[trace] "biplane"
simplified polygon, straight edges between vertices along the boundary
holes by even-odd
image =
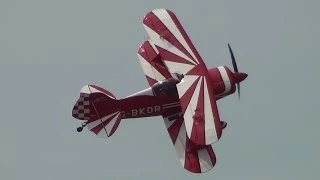
[[[200,173],[207,172],[215,166],[216,162],[216,157],[211,144],[216,142],[221,138],[223,129],[227,127],[227,123],[221,120],[218,112],[217,101],[222,98],[232,94],[237,90],[240,97],[240,83],[247,77],[246,73],[239,72],[237,66],[232,50],[229,44],[228,45],[233,66],[234,73],[226,66],[221,66],[208,69],[177,17],[173,12],[167,9],[154,9],[146,14],[143,20],[143,25],[149,37],[138,49],[137,55],[149,86],[150,87],[121,99],[117,99],[114,95],[107,90],[95,85],[86,85],[81,89],[79,98],[75,104],[72,111],[72,116],[77,119],[82,120],[82,126],[76,129],[79,133],[85,127],[95,134],[100,137],[107,138],[114,134],[122,119],[127,119],[158,116],[162,116],[164,123],[180,161],[183,167],[187,170],[194,173]]]

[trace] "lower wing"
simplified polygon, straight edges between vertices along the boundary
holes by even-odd
[[[177,155],[179,158],[182,166],[189,171],[195,173],[201,173],[206,172],[213,168],[216,163],[216,158],[213,150],[211,145],[207,145],[199,146],[194,144],[187,136],[186,127],[184,123],[184,119],[182,115],[180,106],[168,107],[166,112],[163,116],[164,121],[170,137],[175,148]],[[151,41],[145,41],[140,47],[138,53],[138,57],[147,80],[150,86],[156,83],[156,82],[171,78],[172,77],[170,73],[166,68],[162,61],[161,57]]]
[[[180,160],[181,165],[186,169],[191,172],[196,173],[202,173],[206,172],[210,170],[215,166],[216,162],[216,157],[213,150],[211,145],[206,145],[200,146],[195,144],[188,138],[185,125],[183,122],[184,120],[182,116],[178,116],[173,120],[170,115],[168,116],[163,116],[165,124],[177,154]]]

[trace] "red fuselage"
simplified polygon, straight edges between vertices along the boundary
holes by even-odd
[[[177,92],[176,85],[177,81],[173,79],[169,79],[171,80],[166,80],[162,82],[157,83],[151,87],[120,100],[122,115],[122,119],[137,118],[164,115],[180,109],[180,104],[179,97]]]

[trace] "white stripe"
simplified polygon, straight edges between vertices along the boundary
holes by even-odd
[[[120,112],[118,112],[118,114],[105,126],[106,132],[107,130],[108,136],[111,132],[111,131],[115,124],[120,114]]]
[[[102,93],[102,92],[91,86],[89,86],[89,88],[92,94],[93,93],[98,92],[98,93]]]
[[[219,66],[218,69],[220,73],[224,83],[225,89],[223,93],[220,94],[223,94],[228,93],[231,89],[231,83],[225,68],[223,66]]]
[[[172,103],[164,104],[163,107],[173,105],[180,104],[180,102],[176,102]]]
[[[185,124],[182,124],[180,129],[175,143],[174,144],[176,151],[182,165],[183,167],[185,163],[185,156],[186,140],[186,129],[184,125]]]
[[[167,129],[169,129],[171,126],[177,119],[176,119],[169,121],[169,118],[167,117],[163,119],[165,120],[164,121]]]
[[[183,63],[170,61],[166,60],[163,60],[167,67],[170,73],[172,74],[176,73],[185,75],[188,72],[193,68],[196,66],[188,64]]]
[[[110,95],[103,92],[89,85],[90,86],[88,86],[90,91],[92,92],[90,93],[101,93],[107,96],[112,99],[116,99],[114,97],[110,96]]]
[[[211,105],[211,101],[214,101],[214,99],[210,99],[209,95],[208,88],[206,80],[204,82],[204,105],[205,113],[204,111],[205,119],[205,143],[208,144],[206,145],[211,144],[218,140],[217,137],[214,117]]]
[[[198,64],[199,62],[193,53],[185,39],[182,35],[172,19],[168,13],[165,9],[157,9],[152,11],[161,21],[169,30],[176,38],[184,47],[191,55],[197,62]]]
[[[80,91],[82,93],[90,94],[91,93],[88,85],[86,85],[82,87]]]
[[[195,65],[197,64],[182,52],[165,39],[161,38],[159,34],[144,24],[143,26],[144,26],[150,38],[154,44],[172,53],[185,59],[191,63]]]
[[[181,98],[191,86],[199,76],[195,75],[188,75],[186,76],[182,79],[180,83],[177,84],[177,88],[179,96],[179,98]]]
[[[94,128],[100,124],[105,121],[109,118],[117,113],[118,113],[120,112],[116,112],[114,113],[113,113],[104,117],[100,119],[94,120],[96,121],[91,122],[86,125],[89,130],[90,130]]]
[[[103,128],[97,135],[98,137],[103,138],[108,138],[108,135],[104,130]]]
[[[152,40],[149,39],[148,41],[150,45],[151,45],[153,49],[156,53],[156,54],[160,54],[159,53],[158,49],[157,49],[152,41]]]
[[[189,138],[191,138],[192,131],[193,127],[194,118],[193,117],[195,113],[196,107],[197,109],[197,104],[199,97],[199,95],[201,84],[203,77],[201,77],[200,80],[199,80],[195,90],[190,101],[184,114],[184,123],[186,127],[187,133]]]
[[[198,155],[199,161],[201,172],[205,172],[211,169],[212,169],[213,165],[209,154],[206,148],[204,148],[199,150],[198,151]]]
[[[165,109],[175,107],[180,106],[180,104],[175,104],[177,105],[166,106],[162,108]]]
[[[146,60],[139,54],[138,53],[138,57],[140,61],[140,63],[145,74],[147,76],[158,81],[164,80],[166,78],[158,71]]]

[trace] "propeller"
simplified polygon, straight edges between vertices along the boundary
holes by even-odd
[[[234,70],[235,73],[238,73],[238,70],[235,58],[233,52],[229,43],[228,42],[228,46],[231,57]]]
[[[240,98],[240,82],[244,80],[247,76],[247,74],[245,73],[240,73],[242,72],[239,73],[237,65],[233,52],[229,43],[228,42],[228,46],[231,57],[233,67],[234,71],[234,76],[237,87],[238,95],[239,100]]]

